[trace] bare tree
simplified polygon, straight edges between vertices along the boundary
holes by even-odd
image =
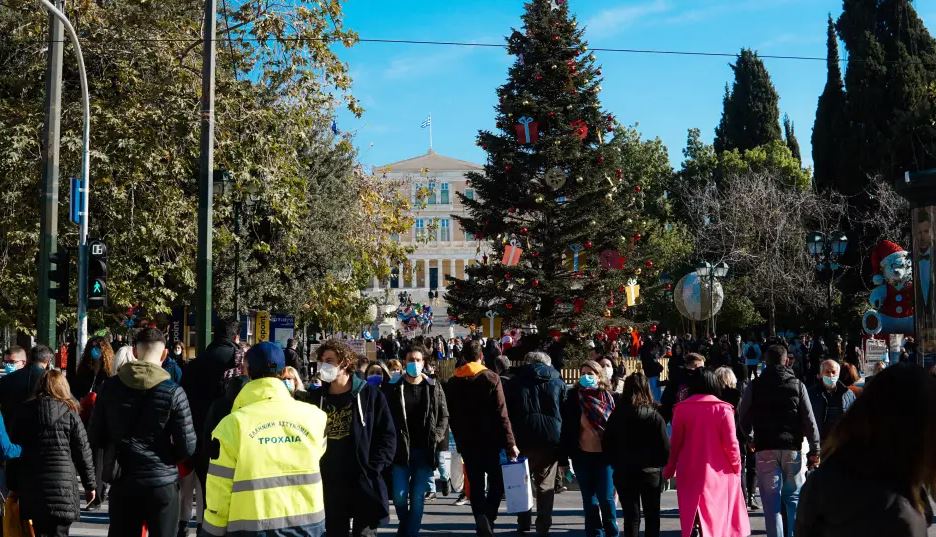
[[[768,320],[770,333],[775,333],[778,308],[791,314],[818,308],[824,302],[825,290],[816,280],[815,264],[808,254],[806,244],[807,234],[813,230],[828,232],[838,229],[845,215],[845,200],[836,194],[818,194],[808,189],[802,190],[785,186],[768,172],[747,172],[730,175],[715,183],[687,188],[679,194],[685,202],[696,254],[703,259],[728,263],[737,288],[749,298]]]

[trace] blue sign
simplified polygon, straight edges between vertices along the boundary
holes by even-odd
[[[82,205],[83,199],[81,195],[81,180],[77,178],[71,178],[70,182],[71,186],[70,195],[70,218],[73,223],[77,225],[80,221],[80,216],[83,211]]]

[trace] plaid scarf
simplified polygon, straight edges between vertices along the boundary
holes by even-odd
[[[601,389],[587,389],[579,387],[579,403],[582,411],[588,421],[593,428],[600,433],[604,433],[607,422],[615,406],[612,396],[608,391]]]

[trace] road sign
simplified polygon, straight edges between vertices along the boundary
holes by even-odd
[[[74,224],[78,225],[80,221],[80,216],[83,209],[82,204],[83,199],[81,195],[81,182],[79,178],[71,178],[70,199],[70,219]]]

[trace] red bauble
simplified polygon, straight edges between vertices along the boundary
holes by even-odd
[[[634,190],[636,193],[640,193],[642,189],[640,185],[636,185],[634,186]]]
[[[614,122],[615,119],[613,115],[610,114],[606,116],[606,120],[609,122]]]
[[[635,233],[633,236],[634,243],[635,242],[639,242],[641,239],[642,238],[640,233]]]
[[[599,164],[603,164],[605,159],[604,159],[603,155],[599,155],[597,158],[597,163]]]
[[[673,285],[670,283],[666,283],[668,284],[665,284],[664,288],[666,291],[670,291],[673,289]]]
[[[553,35],[552,37],[553,41],[558,42],[560,38],[560,36],[558,35]]]
[[[509,281],[511,278],[511,273],[508,272],[504,274],[504,279]]]
[[[541,282],[537,279],[533,279],[531,282],[532,287],[539,287],[540,283]]]
[[[535,76],[535,80],[537,81],[541,81],[543,78],[542,74],[538,73]]]
[[[570,329],[575,330],[577,327],[577,323],[573,322],[572,321],[569,325]]]
[[[649,259],[645,261],[645,265],[648,269],[652,269],[654,265],[653,261]]]
[[[625,293],[626,291],[626,286],[624,285],[622,285],[618,287],[618,291],[621,293]]]
[[[506,172],[510,172],[512,169],[512,165],[511,163],[507,163],[504,165],[504,169]]]
[[[505,307],[508,311],[513,309],[513,305],[509,303],[507,303],[506,305],[505,303]]]
[[[523,226],[525,227],[521,227],[519,231],[520,233],[520,234],[524,235],[528,234],[529,231],[527,227]]]
[[[615,305],[615,301],[612,299],[611,299],[607,302],[607,306],[610,308],[614,307]]]
[[[547,114],[548,117],[550,118],[554,118],[555,116],[556,115],[554,111],[549,111]]]
[[[554,304],[556,305],[560,305],[564,302],[563,301],[561,298],[557,298],[554,300]]]
[[[562,334],[560,330],[554,329],[553,329],[549,331],[550,338],[551,337],[554,341],[558,341],[561,337]]]
[[[623,172],[621,169],[617,169],[615,173],[617,178],[620,179],[623,177]]]
[[[657,330],[657,325],[651,325],[650,327],[650,331],[651,333],[655,333]]]
[[[584,248],[587,250],[592,248],[593,246],[593,245],[592,241],[588,240],[586,240],[583,244]]]
[[[511,207],[509,208],[508,209],[508,213],[511,214],[515,214],[517,210],[516,207]]]
[[[538,251],[532,251],[528,253],[531,257],[538,258],[540,254]]]

